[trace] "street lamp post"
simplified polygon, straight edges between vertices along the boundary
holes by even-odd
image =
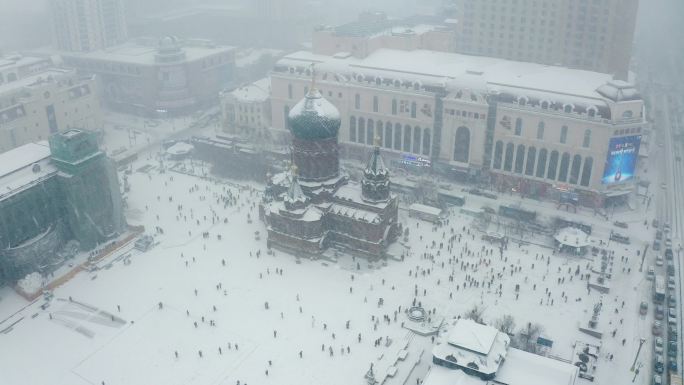
[[[630,370],[633,371],[635,371],[635,366],[637,361],[642,347],[646,340],[645,338],[640,338],[640,344],[638,349],[633,363]],[[637,375],[638,373],[638,368],[637,370]]]

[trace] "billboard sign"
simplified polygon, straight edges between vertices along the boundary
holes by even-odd
[[[641,140],[641,135],[617,137],[611,139],[609,143],[609,148],[604,173],[602,179],[602,184],[612,184],[624,182],[633,179],[635,172]]]

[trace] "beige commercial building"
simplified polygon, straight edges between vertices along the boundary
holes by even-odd
[[[457,31],[456,52],[566,66],[613,74],[622,79],[627,78],[635,28],[638,0],[518,0],[511,1],[490,0],[452,0],[456,5]]]
[[[269,133],[271,125],[270,90],[271,83],[269,78],[264,78],[244,87],[240,87],[232,91],[226,92],[222,92],[220,97],[222,114],[223,130],[228,133],[257,139],[262,138]]]
[[[47,68],[38,73],[27,76],[12,82],[0,85],[0,153],[25,144],[47,139],[51,134],[73,128],[101,131],[103,124],[95,76],[79,77],[75,71],[57,68]]]
[[[123,0],[49,0],[49,9],[52,19],[55,46],[61,50],[87,52],[104,48],[123,43],[127,40],[127,30]]]
[[[235,66],[235,47],[217,45],[210,41],[199,39],[184,40],[169,36],[160,39],[142,38],[105,49],[86,53],[76,52],[61,52],[65,65],[78,69],[81,73],[96,74],[99,80],[104,102],[108,107],[125,112],[146,115],[171,115],[192,113],[201,108],[217,104],[219,92],[231,83]]]
[[[379,49],[362,59],[347,55],[319,55],[309,52],[297,52],[280,59],[271,75],[272,126],[275,135],[286,135],[288,112],[307,92],[311,84],[311,65],[315,64],[317,88],[340,110],[342,121],[339,138],[346,156],[362,159],[378,136],[386,159],[396,166],[425,167],[447,174],[486,181],[502,190],[511,189],[532,196],[544,196],[561,191],[576,192],[585,205],[601,205],[605,200],[629,193],[635,182],[634,168],[642,136],[648,132],[643,102],[634,87],[607,74],[516,61],[423,50],[412,51]],[[611,162],[621,165],[611,172],[606,165]]]

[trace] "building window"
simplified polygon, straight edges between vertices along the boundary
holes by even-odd
[[[591,131],[590,129],[586,129],[584,132],[583,141],[583,147],[585,148],[589,148],[591,143]]]
[[[358,123],[358,133],[357,138],[359,143],[364,143],[365,137],[365,119],[363,118],[359,118]]]
[[[566,182],[567,181],[568,173],[570,165],[570,156],[567,152],[562,154],[560,165],[560,169],[558,173],[558,180],[562,182]]]
[[[517,136],[521,136],[522,132],[522,120],[521,118],[517,118],[515,124],[515,129],[514,134]]]
[[[567,137],[568,127],[566,126],[562,126],[561,129],[560,138],[560,142],[561,144],[565,144],[567,141]]]
[[[293,89],[292,84],[288,84],[288,98],[291,99],[293,98]]]
[[[398,100],[394,99],[392,101],[392,115],[396,115],[397,113],[397,101]]]
[[[537,140],[543,140],[544,138],[545,123],[542,121],[541,120],[538,124],[537,135]]]
[[[508,143],[506,146],[505,156],[504,161],[504,171],[512,171],[513,164],[514,150],[514,146],[512,143]]]
[[[586,187],[589,186],[590,182],[593,165],[593,157],[589,157],[585,159],[585,160],[582,173],[581,181],[581,185]]]
[[[389,149],[392,148],[392,142],[393,138],[392,125],[390,122],[386,122],[385,127],[384,147]]]
[[[410,115],[411,113],[411,118],[416,118],[417,114],[417,110],[416,112],[417,107],[415,102],[412,102],[411,104]]]
[[[353,115],[351,118],[350,116],[349,135],[349,141],[352,142],[356,142],[357,129],[356,124],[356,119]]]
[[[357,110],[361,108],[361,98],[359,94],[355,94],[355,109],[357,109]]]
[[[556,179],[556,171],[558,166],[559,154],[558,152],[554,150],[551,153],[548,165],[547,179],[554,180]]]
[[[497,141],[496,145],[495,146],[495,151],[493,161],[493,168],[496,169],[501,169],[502,161],[503,145],[502,141]]]
[[[423,131],[423,140],[422,145],[423,149],[422,154],[428,156],[430,153],[431,136],[429,128],[425,128]]]
[[[403,151],[406,152],[411,152],[411,127],[405,124],[404,128],[403,147]]]
[[[368,120],[367,132],[366,143],[370,145],[374,144],[375,135],[374,126],[374,121],[371,119]]]
[[[536,148],[534,147],[529,147],[528,150],[526,163],[525,170],[525,175],[529,176],[533,176],[534,170],[534,166],[536,159]]]
[[[384,138],[383,122],[379,120],[377,122],[376,131],[376,135],[378,139],[378,141],[377,145],[379,146],[383,146],[383,136]],[[373,144],[375,145],[375,137],[374,140]]]
[[[289,113],[290,109],[289,106],[285,105],[284,108],[284,125],[285,129],[290,129],[289,122]]]
[[[420,127],[414,127],[413,130],[414,130],[413,135],[413,153],[418,154],[420,154],[421,145],[421,131]]]
[[[374,96],[373,99],[373,112],[378,112],[379,110],[379,101],[377,96]]]
[[[454,146],[453,160],[458,162],[467,163],[469,160],[470,134],[468,127],[460,126],[456,131]]]
[[[539,178],[544,178],[546,168],[547,150],[542,148],[539,152],[539,156],[537,160],[537,168],[535,176]]]
[[[572,164],[570,172],[570,176],[569,183],[573,184],[577,184],[579,180],[579,178],[581,163],[582,159],[580,155],[575,155],[573,158]]]
[[[519,145],[518,145],[516,153],[515,166],[514,172],[517,173],[522,174],[523,172],[525,153],[525,146],[521,144]]]
[[[397,123],[394,128],[394,149],[398,151],[401,151],[401,141],[402,131],[401,124]]]

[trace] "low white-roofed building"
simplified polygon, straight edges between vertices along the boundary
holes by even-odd
[[[509,347],[510,339],[507,335],[490,326],[480,324],[468,319],[459,319],[448,334],[445,341],[437,344],[433,349],[433,363],[438,365],[431,368],[424,381],[424,385],[568,385],[574,385],[578,377],[579,368],[567,362],[530,353]]]
[[[442,217],[443,211],[439,208],[435,207],[417,203],[409,205],[409,216],[432,222],[438,222]]]

